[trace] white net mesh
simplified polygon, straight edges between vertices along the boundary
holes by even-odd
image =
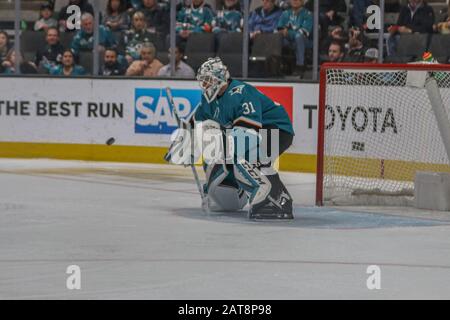
[[[323,202],[334,204],[371,204],[408,205],[412,198],[416,171],[450,172],[450,165],[426,89],[407,86],[408,70],[372,70],[327,68],[326,79],[324,152],[323,175]],[[441,96],[448,115],[450,114],[450,70],[432,73],[438,84]]]

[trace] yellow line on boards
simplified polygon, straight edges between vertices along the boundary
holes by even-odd
[[[167,151],[167,147],[127,146],[116,145],[78,144],[38,143],[7,142],[0,142],[0,157],[7,158],[43,158],[69,160],[101,161],[124,162],[151,163],[166,163],[163,158]],[[307,172],[315,173],[316,168],[316,156],[303,154],[282,154],[279,167],[282,171]]]
[[[168,148],[163,147],[124,146],[118,145],[114,146],[91,144],[68,144],[46,143],[28,143],[6,142],[0,142],[0,157],[15,158],[44,158],[70,160],[103,161],[124,162],[164,163],[163,158]]]
[[[167,147],[134,146],[81,144],[34,143],[10,142],[0,142],[0,157],[9,158],[42,158],[72,160],[99,161],[146,163],[153,163],[162,164],[166,163],[163,158],[167,151]],[[370,178],[379,178],[393,180],[413,181],[416,171],[450,172],[450,166],[439,164],[431,164],[393,160],[367,159],[343,157],[325,157],[324,174],[329,174]],[[275,167],[283,171],[316,173],[316,155],[288,153],[281,156]]]

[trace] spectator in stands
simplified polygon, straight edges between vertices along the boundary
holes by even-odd
[[[106,8],[106,12],[103,18],[102,24],[107,27],[112,31],[120,31],[128,29],[130,22],[129,16],[126,10],[126,5],[125,0],[108,0],[107,6]]]
[[[38,49],[36,53],[35,63],[41,73],[49,73],[51,69],[62,62],[62,58],[64,50],[63,46],[59,43],[59,30],[55,27],[49,27],[46,32],[46,45]]]
[[[374,48],[370,48],[366,50],[364,57],[364,62],[367,63],[378,63],[378,59],[379,55],[378,49]]]
[[[422,33],[433,33],[433,26],[435,18],[433,10],[429,5],[422,0],[409,0],[409,3],[405,6],[401,7],[397,23],[396,25],[392,26],[388,29],[390,36],[387,42],[387,54],[390,56],[395,55],[398,41],[401,34]]]
[[[170,20],[169,11],[161,8],[158,4],[157,0],[142,0],[142,9],[140,9],[144,14],[146,21],[147,31],[151,33],[156,33],[162,37],[164,37],[169,33],[170,25]]]
[[[34,30],[37,31],[47,31],[48,28],[52,27],[56,27],[58,26],[58,22],[53,17],[53,10],[50,4],[46,3],[41,5],[40,10],[40,16],[39,20],[36,21],[34,25]]]
[[[338,41],[342,43],[346,43],[348,41],[347,36],[344,31],[342,26],[338,25],[329,28],[328,35],[325,39],[320,42],[320,54],[324,54],[327,55],[330,44],[334,41]]]
[[[147,43],[151,42],[152,36],[146,29],[146,23],[144,14],[139,11],[133,14],[132,21],[132,28],[128,31],[125,32],[122,39],[123,45],[125,48],[125,56],[129,64],[131,64],[133,60],[137,60],[140,56],[139,52],[141,47],[143,43]]]
[[[71,44],[71,48],[76,56],[81,51],[92,51],[93,47],[94,37],[93,30],[94,32],[94,17],[89,13],[84,13],[81,17],[81,28],[74,37]],[[113,35],[111,31],[104,26],[99,24],[99,51],[103,52],[105,47],[116,47],[116,40]]]
[[[184,55],[184,49],[183,45],[179,44],[175,47],[175,70],[174,77],[179,78],[195,78],[195,73],[193,69],[187,64],[183,61]],[[170,63],[161,68],[158,73],[158,76],[171,77],[171,67]],[[168,56],[170,62],[171,56],[171,50],[169,47],[169,52]]]
[[[8,35],[5,31],[1,30],[0,31],[0,65],[6,57],[10,48],[9,47],[9,39]]]
[[[394,85],[398,79],[396,74],[392,72],[376,72],[364,76],[364,75],[360,73],[356,73],[355,84],[364,85],[371,85],[375,84],[382,85]],[[367,63],[374,64],[378,63],[379,54],[378,49],[374,48],[370,48],[366,50],[364,62]]]
[[[151,43],[144,43],[140,50],[140,60],[137,60],[132,63],[127,70],[126,73],[127,76],[136,76],[153,77],[157,76],[159,71],[163,66],[159,60],[155,58],[156,54],[156,50],[155,46]]]
[[[89,4],[87,0],[69,0],[69,4],[63,7],[62,7],[59,13],[58,18],[58,22],[60,27],[60,31],[71,32],[78,31],[75,29],[76,28],[72,29],[67,28],[67,21],[69,18],[73,13],[67,13],[67,8],[72,5],[76,5],[80,7],[81,13],[81,14],[85,13],[89,13],[94,16],[94,11],[92,5]]]
[[[47,0],[47,2],[51,7],[54,12],[55,4],[56,0]]]
[[[344,48],[341,42],[337,41],[332,41],[330,45],[328,50],[328,54],[327,61],[330,62],[342,62],[344,57]]]
[[[310,38],[313,28],[313,18],[311,12],[304,8],[304,0],[290,0],[291,8],[283,12],[278,22],[278,30],[283,36],[283,41],[284,45],[288,46],[295,50],[296,56],[296,66],[293,74],[302,76],[305,70],[304,66],[305,48],[312,48],[312,41]]]
[[[250,14],[249,19],[249,26],[250,38],[253,39],[257,34],[262,33],[273,33],[277,29],[278,21],[283,11],[276,5],[276,0],[262,0],[263,5],[257,8]]]
[[[400,10],[401,3],[405,1],[404,0],[385,0],[385,12],[399,12]],[[378,5],[380,1],[381,0],[373,0],[374,4]]]
[[[126,71],[126,69],[118,60],[118,54],[115,48],[108,48],[106,49],[105,49],[103,61],[104,61],[103,66],[101,66],[99,74],[103,76],[117,76],[124,75]]]
[[[167,11],[170,11],[170,0],[158,0],[159,4],[161,8]]]
[[[12,58],[8,57],[9,49],[8,51],[0,62],[0,74],[13,74],[14,72],[12,68],[10,67],[12,66],[11,59]]]
[[[238,0],[223,0],[222,3],[222,10],[217,10],[217,15],[213,18],[212,23],[213,33],[231,32],[242,32],[242,22],[243,16],[241,11],[240,4]]]
[[[214,17],[214,13],[209,4],[205,4],[203,0],[192,0],[191,6],[183,6],[177,13],[176,22],[176,30],[179,41],[183,41],[187,39],[191,33],[211,32],[212,30],[211,24]]]
[[[215,38],[215,47],[218,48],[219,46],[220,40],[224,34],[232,32],[242,32],[243,26],[243,15],[240,8],[240,4],[238,0],[221,0],[217,7],[222,8],[217,11],[216,15],[212,21],[212,30],[214,34]]]
[[[62,64],[56,66],[50,70],[50,74],[53,75],[61,75],[68,76],[81,75],[85,75],[86,73],[83,67],[75,64],[75,58],[74,54],[71,49],[67,49],[63,52],[62,63]]]
[[[350,26],[355,27],[356,27],[362,30],[365,23],[366,17],[366,13],[367,9],[370,5],[374,4],[374,1],[370,0],[353,0],[353,5],[350,14]]]
[[[3,73],[8,74],[14,74],[16,69],[16,59],[18,60],[21,74],[35,74],[37,73],[37,69],[33,62],[25,61],[20,53],[18,56],[13,48],[11,48],[2,63],[2,66],[4,69]]]
[[[348,41],[345,45],[346,55],[346,61],[353,62],[363,62],[367,44],[367,40],[364,36],[362,31],[358,27],[353,27],[349,29],[349,34]]]
[[[436,24],[433,27],[435,31],[441,34],[450,34],[450,2],[449,2],[447,10],[447,14]]]
[[[127,0],[127,7],[131,13],[132,12],[138,10],[142,8],[142,0]]]
[[[321,28],[322,38],[326,36],[328,32],[329,27],[331,26],[340,25],[342,19],[337,15],[338,12],[342,12],[346,11],[346,4],[344,0],[320,0],[319,5],[319,23]],[[309,0],[305,7],[312,12],[314,7],[314,0]]]

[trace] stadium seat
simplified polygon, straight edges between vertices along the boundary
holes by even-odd
[[[76,32],[61,32],[60,35],[60,42],[64,49],[70,48],[71,43],[74,36],[75,36]]]
[[[93,70],[93,53],[89,51],[84,51],[79,53],[79,64],[85,68],[86,73],[91,74],[92,74]]]
[[[185,51],[186,61],[194,70],[197,70],[203,62],[207,60],[210,57],[215,57],[214,47],[215,45],[214,34],[210,33],[192,33],[187,40],[186,47]]]
[[[428,3],[432,8],[435,16],[435,20],[436,22],[441,21],[446,17],[447,13],[448,5],[444,2],[440,2],[442,3]]]
[[[388,25],[386,26],[396,25],[398,20],[399,14],[398,12],[386,12],[384,15],[384,22],[385,26]]]
[[[168,51],[170,41],[166,43],[166,39],[167,35],[165,34],[158,33],[156,35],[154,44],[157,49],[157,51],[162,51],[167,52],[167,49]]]
[[[125,47],[123,41],[122,42],[123,36],[123,35],[122,31],[113,31],[112,33],[117,43],[117,48],[118,52],[123,53],[125,51]]]
[[[26,61],[30,61],[34,62],[35,60],[36,55],[35,52],[24,51],[23,54],[23,59]]]
[[[116,49],[119,53],[124,54],[126,50],[126,44],[124,43],[124,39],[123,35],[124,35],[123,31],[114,31],[112,33],[116,41],[117,45]],[[148,39],[155,47],[157,51],[157,52],[165,50],[164,46],[164,42],[160,37],[155,34],[150,34],[149,39]]]
[[[402,60],[407,60],[412,61],[420,58],[428,46],[429,41],[431,34],[424,34],[416,33],[414,34],[402,34],[399,39],[397,47],[397,51],[396,56],[402,58]]]
[[[429,49],[435,58],[436,57],[439,62],[446,63],[448,59],[450,56],[450,35],[434,34],[431,39],[431,42],[429,48]]]
[[[280,56],[282,52],[282,35],[279,33],[263,33],[256,35],[254,40],[251,51],[251,60],[256,61],[261,61],[266,60],[270,55]]]
[[[385,63],[408,63],[413,61],[413,59],[412,58],[407,56],[408,57],[398,56],[388,56],[383,59],[384,64]]]
[[[450,64],[450,58],[446,56],[441,56],[435,57],[437,56],[433,57],[439,62],[437,63],[446,64]]]
[[[159,35],[151,33],[149,39],[150,42],[156,47],[157,51],[162,51],[166,49],[164,44],[164,40]],[[118,51],[123,53],[125,51],[126,47],[126,46],[123,40],[124,32],[122,31],[113,31],[112,33],[117,43],[117,49]]]
[[[46,44],[45,39],[45,34],[44,32],[32,31],[22,31],[20,38],[21,51],[23,52],[25,56],[35,55],[38,49],[43,47]]]
[[[157,51],[156,57],[161,63],[165,65],[169,63],[170,63],[168,55],[168,53],[166,52]]]
[[[167,49],[165,45],[164,40],[161,35],[155,34],[150,34],[150,36],[148,40],[154,45],[157,51],[157,52],[162,51],[167,51]],[[124,53],[126,49],[126,44],[125,46],[123,35],[124,35],[123,31],[116,31],[112,32],[115,39],[117,43],[117,48],[118,52],[123,54]]]
[[[250,75],[254,77],[263,77],[279,75],[282,55],[282,35],[279,33],[260,33],[254,38],[251,50],[249,68]]]
[[[158,51],[158,46],[159,42],[158,37],[156,34],[152,33],[148,34],[150,35],[148,39],[155,47]]]
[[[243,41],[243,37],[242,33],[232,32],[234,33],[224,33],[220,35],[219,41],[218,45],[217,56],[221,58],[224,63],[228,68],[232,77],[242,77],[242,63]]]

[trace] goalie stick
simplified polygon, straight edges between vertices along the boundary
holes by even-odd
[[[192,170],[201,198],[202,202],[202,207],[203,211],[209,214],[209,210],[208,203],[206,196],[203,191],[203,189],[195,167],[193,163],[190,163],[189,167],[190,166]],[[172,107],[175,118],[179,128],[181,128],[181,120],[178,113],[178,110],[176,109],[170,87],[166,87],[166,93],[168,101],[170,107]]]

